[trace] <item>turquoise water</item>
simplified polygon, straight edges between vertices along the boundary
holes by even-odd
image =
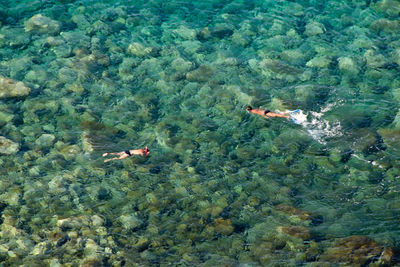
[[[375,1],[140,1],[0,1],[0,137],[0,262],[5,266],[160,266],[394,266],[399,264],[400,117],[399,113],[400,93],[399,65],[400,61],[399,22],[400,2],[392,0]],[[282,118],[266,119],[246,112],[246,105],[280,111],[301,109],[297,124]],[[102,154],[146,147],[151,151],[148,158],[136,157],[105,163]]]

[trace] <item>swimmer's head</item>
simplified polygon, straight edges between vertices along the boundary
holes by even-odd
[[[147,146],[146,146],[144,150],[144,156],[146,157],[150,152],[150,151]]]
[[[252,109],[252,107],[251,106],[247,106],[246,109],[247,111],[251,111]]]

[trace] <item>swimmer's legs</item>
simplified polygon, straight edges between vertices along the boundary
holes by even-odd
[[[119,157],[107,159],[103,161],[106,162],[113,160],[121,160],[125,158],[129,157],[129,155],[125,153],[121,154],[122,153],[109,153],[107,154],[114,155],[119,155]],[[103,155],[106,154],[105,152]]]
[[[117,158],[112,158],[104,160],[104,162],[108,162],[114,160],[118,160],[122,159],[119,157]]]
[[[104,157],[108,155],[120,155],[120,152],[116,153],[103,153],[102,156]]]

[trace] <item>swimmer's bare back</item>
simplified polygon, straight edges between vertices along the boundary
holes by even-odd
[[[113,158],[105,159],[104,162],[106,162],[114,160],[121,160],[129,157],[133,155],[139,155],[145,157],[150,153],[150,151],[147,146],[144,149],[128,150],[123,151],[114,153],[113,152],[107,153],[103,153],[103,155],[101,156],[105,157],[109,155],[114,155],[119,156]]]
[[[270,110],[256,109],[252,108],[251,106],[247,106],[246,109],[248,112],[259,115],[265,118],[274,117],[278,117],[285,118],[289,119],[290,117],[290,116],[282,114],[276,113],[271,112]]]

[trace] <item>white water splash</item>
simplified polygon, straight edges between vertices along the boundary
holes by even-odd
[[[341,130],[342,129],[339,121],[330,122],[322,117],[326,112],[331,110],[337,104],[328,104],[326,107],[322,108],[320,112],[311,111],[307,113],[305,113],[301,110],[298,112],[291,114],[292,121],[297,124],[301,125],[315,140],[322,144],[326,144],[326,138],[342,136],[343,134]]]

